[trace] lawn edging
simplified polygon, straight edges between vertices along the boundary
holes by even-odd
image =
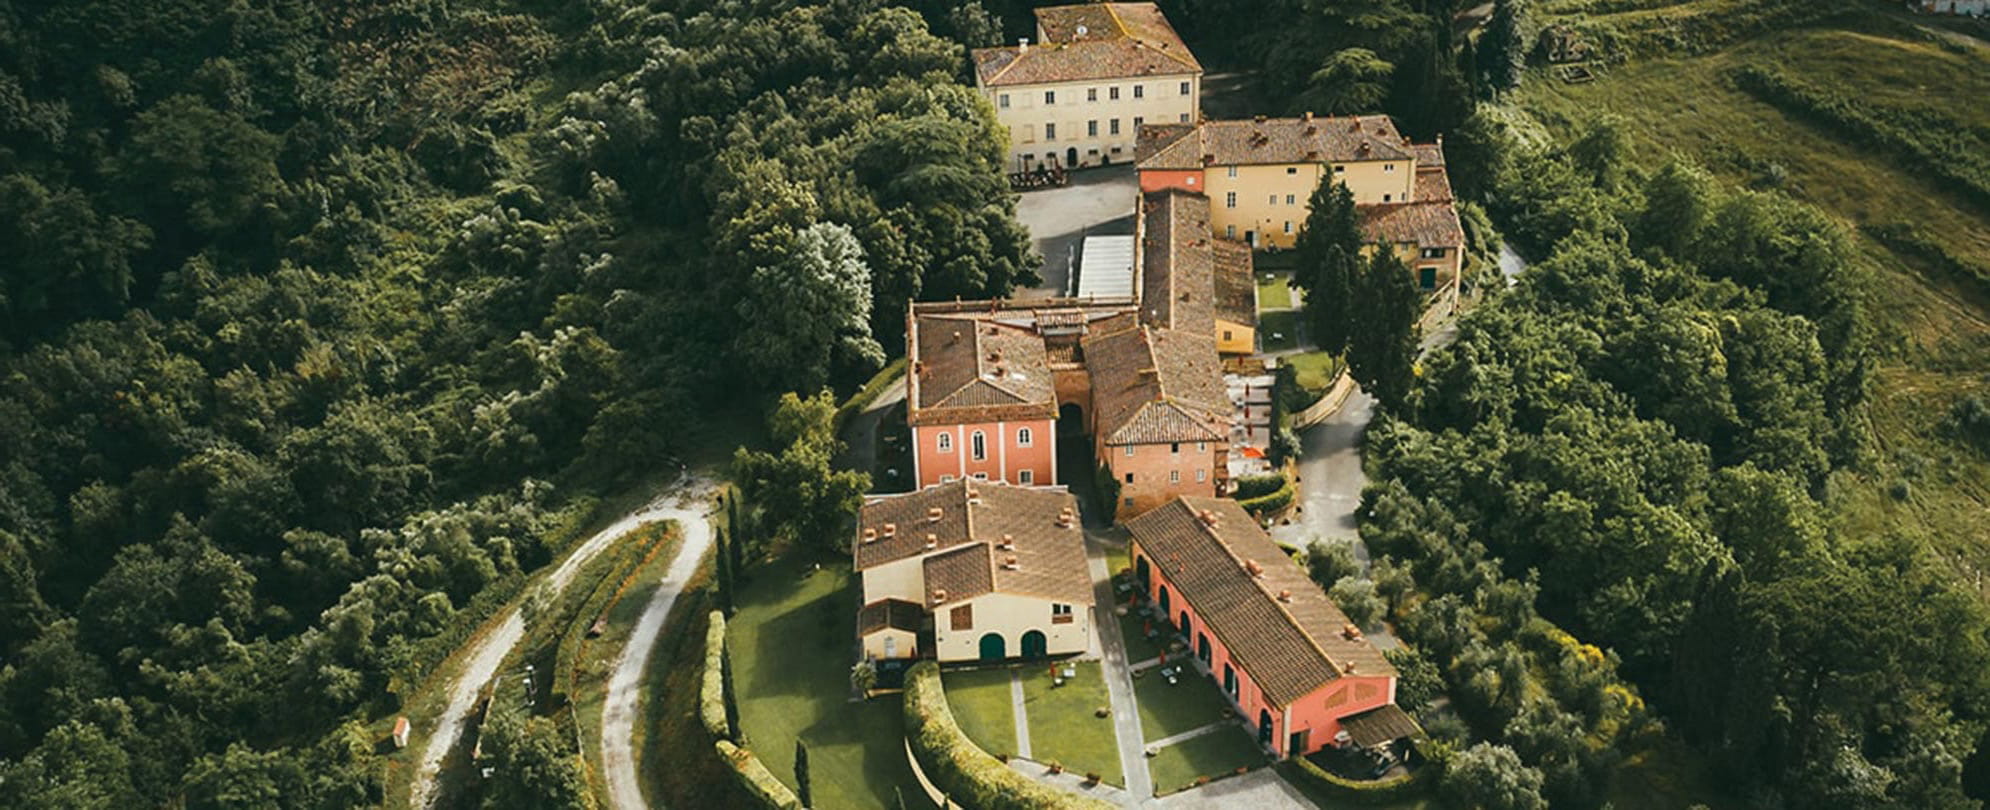
[[[1402,775],[1381,780],[1352,780],[1332,773],[1320,767],[1305,756],[1290,757],[1296,774],[1325,793],[1358,805],[1387,805],[1422,796],[1425,791],[1426,783],[1421,777],[1423,770],[1410,771]]]
[[[1005,765],[969,740],[958,726],[946,697],[936,662],[923,661],[907,671],[904,704],[908,748],[915,768],[954,801],[977,810],[1112,810],[1115,805],[1092,798],[1072,794],[1035,782]]]
[[[777,810],[802,810],[802,804],[793,792],[769,771],[761,761],[751,751],[737,746],[728,740],[720,739],[713,743],[719,755],[731,768],[744,788],[765,807]]]

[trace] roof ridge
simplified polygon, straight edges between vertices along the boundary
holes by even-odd
[[[1101,4],[1119,33],[1121,37],[1135,38],[1128,29],[1124,22],[1119,16],[1116,9],[1117,3],[1109,2]]]
[[[1257,591],[1263,594],[1290,626],[1296,630],[1307,645],[1320,655],[1337,679],[1342,675],[1340,664],[1322,647],[1318,641],[1286,606],[1258,575],[1250,575],[1249,579]],[[1192,511],[1191,517],[1215,543],[1242,567],[1245,561],[1237,553],[1216,531],[1216,525],[1200,520]],[[1189,504],[1185,498],[1182,502],[1185,507]]]

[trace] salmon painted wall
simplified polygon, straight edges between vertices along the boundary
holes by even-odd
[[[1142,192],[1158,191],[1172,188],[1197,193],[1204,193],[1204,172],[1200,170],[1140,170],[1139,175],[1139,184]]]
[[[1213,441],[1104,446],[1095,444],[1097,457],[1105,460],[1120,483],[1120,501],[1116,516],[1120,520],[1129,519],[1183,495],[1211,497],[1217,494],[1217,487],[1224,475],[1219,459],[1227,455],[1226,443]]]
[[[917,485],[922,488],[950,480],[984,474],[987,479],[1022,485],[1050,485],[1056,483],[1054,419],[1015,422],[997,422],[959,425],[925,425],[912,427]],[[974,434],[982,434],[984,451],[980,459],[974,455]]]
[[[1272,745],[1279,755],[1306,754],[1330,746],[1340,729],[1340,718],[1394,701],[1394,679],[1390,677],[1340,677],[1289,706],[1291,725],[1287,727],[1287,709],[1269,701],[1241,665],[1234,661],[1226,644],[1208,630],[1200,614],[1169,578],[1164,565],[1150,557],[1136,538],[1130,549],[1135,572],[1144,558],[1149,562],[1148,597],[1159,605],[1165,588],[1170,623],[1179,630],[1186,621],[1189,631],[1189,651],[1210,672],[1218,688],[1233,699],[1256,735],[1262,712],[1269,714],[1272,722]],[[1305,751],[1287,752],[1291,732],[1306,731]],[[1201,653],[1205,639],[1211,648],[1207,659]],[[1234,687],[1226,678],[1226,665],[1235,677]]]

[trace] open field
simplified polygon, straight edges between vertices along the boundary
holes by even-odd
[[[1872,269],[1870,305],[1882,349],[1866,414],[1877,434],[1868,465],[1832,479],[1829,497],[1837,528],[1851,537],[1904,531],[1926,538],[1963,581],[1990,599],[1981,571],[1990,568],[1990,461],[1955,442],[1942,425],[1957,398],[1990,390],[1990,303],[1914,257],[1899,255],[1856,230],[1859,226],[1910,224],[1935,237],[1951,257],[1990,267],[1990,213],[1893,157],[1846,141],[1830,130],[1797,119],[1737,88],[1729,76],[1741,66],[1765,65],[1836,89],[1869,105],[1912,113],[1939,113],[1984,133],[1990,128],[1990,49],[1920,29],[1907,17],[1873,12],[1831,27],[1779,31],[1714,53],[1636,61],[1613,68],[1591,85],[1567,85],[1535,73],[1516,101],[1565,143],[1601,111],[1624,117],[1632,159],[1649,170],[1678,155],[1697,161],[1721,178],[1738,186],[1775,187],[1840,217],[1855,236],[1856,260]]]

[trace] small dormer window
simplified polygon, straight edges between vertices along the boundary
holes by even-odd
[[[1387,163],[1384,167],[1385,172],[1393,172],[1396,168],[1396,164],[1391,163]]]

